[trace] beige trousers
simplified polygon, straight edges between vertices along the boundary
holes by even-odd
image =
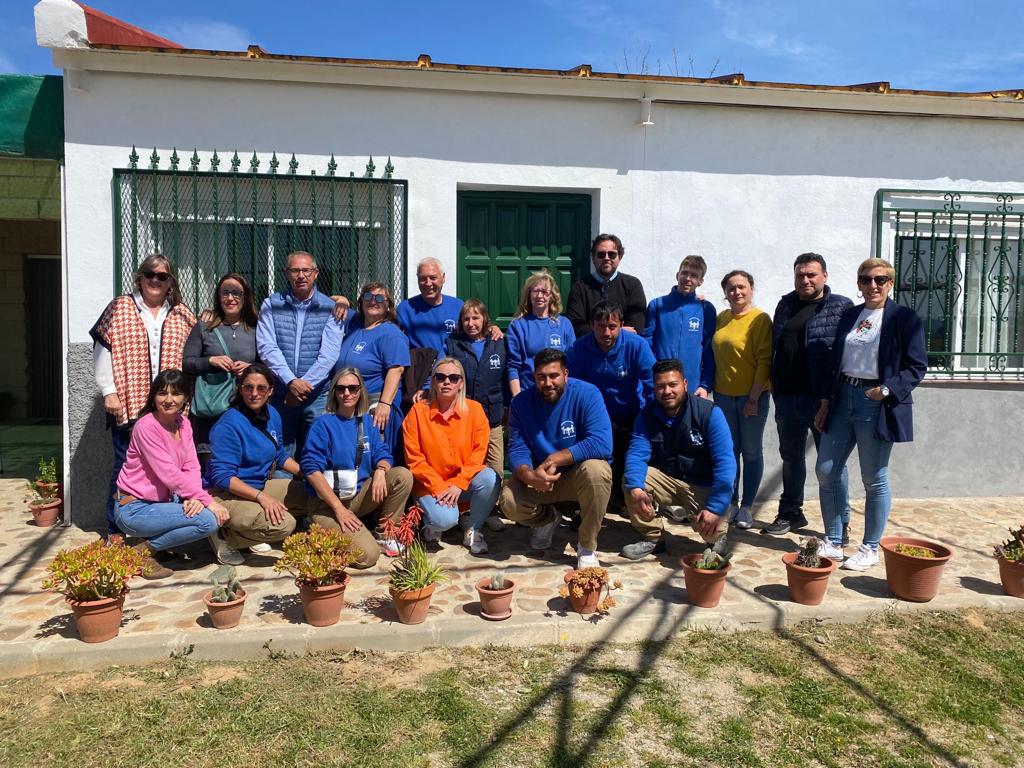
[[[503,477],[504,469],[504,429],[500,424],[490,429],[488,448],[485,461],[486,465],[495,471],[498,475],[499,479]]]
[[[710,489],[706,487],[691,485],[682,480],[673,477],[653,467],[649,467],[646,476],[646,489],[659,506],[672,505],[682,506],[695,522],[697,514],[705,507]],[[656,514],[652,520],[644,520],[638,516],[639,505],[634,501],[629,490],[624,487],[625,500],[631,523],[644,539],[650,541],[658,541],[664,533],[664,518]],[[715,532],[711,537],[701,535],[705,543],[712,544],[728,532],[728,516],[723,515]]]
[[[260,503],[241,498],[223,489],[217,489],[212,495],[230,512],[230,522],[222,528],[225,541],[233,549],[245,548],[258,543],[275,543],[283,540],[294,531],[296,523],[295,517],[305,514],[308,496],[301,480],[278,479],[267,480],[262,492],[285,505],[289,513],[277,524],[270,523]]]

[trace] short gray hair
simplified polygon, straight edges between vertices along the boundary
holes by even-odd
[[[425,257],[419,261],[417,265],[416,274],[418,275],[420,270],[423,266],[432,265],[437,267],[443,276],[445,274],[443,265],[440,260],[435,257]]]

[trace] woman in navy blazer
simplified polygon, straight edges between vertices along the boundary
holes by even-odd
[[[923,380],[927,366],[924,330],[918,313],[889,299],[895,277],[893,265],[882,259],[866,259],[858,268],[857,283],[865,301],[845,311],[840,321],[833,350],[833,383],[831,400],[822,400],[814,425],[822,433],[816,466],[825,535],[820,551],[821,555],[842,561],[842,568],[863,571],[878,563],[877,548],[889,516],[891,501],[888,479],[888,465],[893,443],[913,441],[912,390]],[[848,507],[847,489],[840,479],[853,447],[857,447],[865,493],[865,529],[862,543],[856,553],[846,560],[842,547],[842,511]]]

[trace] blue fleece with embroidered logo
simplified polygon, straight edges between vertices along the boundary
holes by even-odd
[[[409,347],[407,339],[398,326],[390,322],[384,322],[370,329],[361,328],[361,323],[354,319],[341,346],[335,371],[348,366],[357,368],[363,376],[365,388],[368,394],[380,393],[383,388],[385,376],[391,367],[408,367],[410,363]],[[401,384],[395,396],[396,404],[401,402]]]
[[[509,461],[513,471],[521,465],[536,467],[554,452],[565,449],[570,451],[576,464],[592,459],[610,460],[612,444],[611,423],[600,392],[594,385],[570,377],[558,402],[552,405],[545,402],[536,387],[523,391],[512,400],[509,419]]]
[[[400,303],[397,308],[397,317],[411,348],[431,348],[436,350],[439,354],[443,354],[447,337],[458,329],[458,318],[464,302],[459,298],[443,295],[441,303],[435,306],[427,304],[421,295],[417,295]]]
[[[206,471],[207,487],[229,489],[231,477],[236,477],[255,489],[262,490],[275,459],[279,470],[290,456],[283,443],[281,417],[274,407],[268,404],[264,407],[268,418],[262,425],[237,407],[230,408],[219,418],[210,431],[211,457]]]
[[[593,384],[600,390],[612,421],[619,424],[627,423],[632,427],[632,421],[643,406],[653,398],[653,381],[652,368],[656,360],[648,342],[635,333],[622,330],[609,352],[601,350],[591,332],[574,342],[568,353],[569,376]]]
[[[306,478],[313,472],[357,469],[357,488],[361,486],[370,476],[372,468],[382,460],[393,466],[394,462],[391,451],[381,438],[380,432],[373,424],[369,412],[361,417],[346,418],[336,413],[327,413],[315,420],[308,433],[300,465]],[[359,467],[355,467],[359,419],[362,419],[364,448]],[[310,497],[317,495],[307,479],[305,486]]]
[[[571,323],[565,316],[539,318],[530,313],[512,321],[508,327],[506,337],[510,380],[518,379],[523,390],[534,387],[534,356],[545,348],[554,348],[566,353],[577,339]]]
[[[694,393],[701,386],[708,392],[712,392],[715,369],[711,343],[716,327],[717,312],[711,303],[698,298],[695,293],[685,294],[674,287],[671,292],[650,302],[647,311],[647,324],[642,335],[648,339],[657,360],[676,358],[682,363],[689,390]]]

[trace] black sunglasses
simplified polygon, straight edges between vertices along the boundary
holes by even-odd
[[[593,255],[600,260],[614,260],[620,257],[620,254],[616,251],[606,251],[602,252],[598,252]]]
[[[886,275],[878,275],[874,276],[866,275],[858,275],[857,280],[858,285],[870,285],[873,281],[875,285],[880,287],[885,285],[890,281],[890,277]]]
[[[367,292],[362,295],[363,302],[382,304],[387,303],[387,297],[383,294],[376,294],[369,292]]]
[[[462,375],[457,373],[447,374],[438,372],[433,374],[434,381],[439,384],[449,381],[452,383],[458,383],[463,379]]]
[[[171,276],[169,272],[159,272],[148,270],[142,272],[143,277],[147,279],[156,279],[160,282],[167,282]]]
[[[361,388],[360,384],[349,385],[339,384],[335,386],[335,392],[340,392],[344,394],[355,394],[359,392]]]

